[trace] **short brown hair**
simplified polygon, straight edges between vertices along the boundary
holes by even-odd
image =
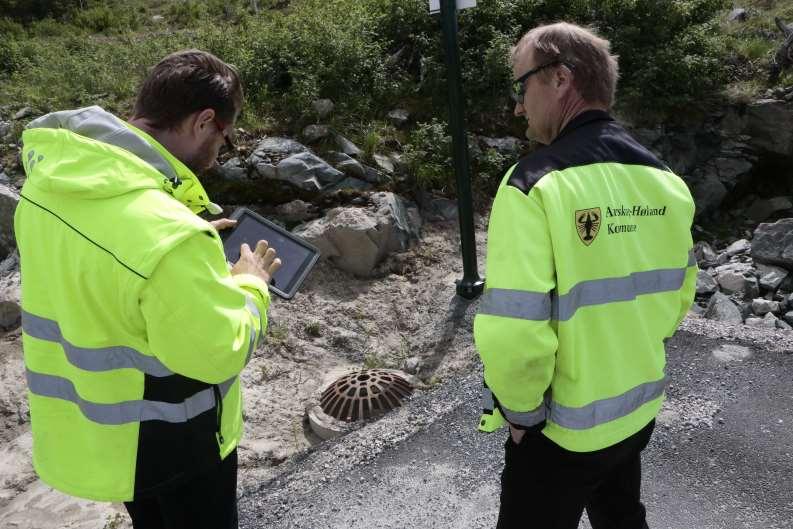
[[[134,109],[134,117],[148,119],[155,128],[173,129],[192,113],[210,108],[214,110],[220,122],[224,124],[232,124],[242,106],[243,98],[242,88],[238,73],[234,67],[224,62],[211,53],[195,49],[190,49],[168,55],[152,68],[143,82],[138,94]]]
[[[573,70],[573,84],[584,100],[590,103],[598,103],[611,107],[614,101],[619,74],[618,57],[610,53],[610,43],[596,34],[594,30],[568,23],[562,22],[554,24],[536,27],[524,35],[512,51],[513,58],[528,49],[534,50],[535,66],[558,60],[571,66]]]

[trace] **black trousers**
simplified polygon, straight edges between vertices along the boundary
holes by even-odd
[[[235,448],[216,468],[197,475],[184,484],[149,497],[141,498],[125,504],[135,529],[238,529],[238,519],[236,489],[237,481],[237,452]]]
[[[634,435],[615,445],[595,452],[578,453],[565,450],[537,431],[526,433],[518,446],[509,437],[505,447],[505,466],[502,476],[501,505],[497,529],[577,529],[585,508],[593,529],[649,529],[645,519],[646,511],[640,500],[641,474],[640,454],[649,441],[656,421],[652,421]]]

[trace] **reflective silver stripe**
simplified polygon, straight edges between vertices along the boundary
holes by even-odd
[[[500,408],[508,422],[517,425],[528,427],[534,426],[546,419],[546,407],[545,403],[539,404],[541,405],[532,411],[524,412],[517,412],[504,407],[503,402]]]
[[[492,411],[495,407],[495,405],[492,392],[487,387],[483,387],[482,396],[482,406],[483,410],[488,410]]]
[[[173,403],[144,400],[127,401],[113,404],[101,404],[88,401],[80,397],[71,381],[61,377],[37,373],[26,369],[26,375],[29,391],[35,395],[65,400],[76,404],[87,419],[100,424],[116,425],[153,420],[159,420],[171,423],[180,423],[185,422],[215,407],[215,398],[211,388],[202,390],[180,403]],[[236,379],[236,376],[219,385],[224,398]]]
[[[157,358],[143,354],[132,348],[124,346],[113,346],[101,348],[86,348],[73,345],[64,338],[57,322],[22,311],[22,330],[31,337],[60,344],[63,348],[69,362],[76,367],[89,371],[106,371],[125,368],[133,368],[155,377],[165,377],[173,374]]]
[[[561,296],[554,296],[553,312],[553,319],[560,321],[570,320],[580,307],[604,304],[614,302],[634,300],[639,295],[658,293],[678,290],[682,287],[685,276],[685,269],[665,269],[631,273],[629,276],[585,281],[576,284],[568,293]]]
[[[248,296],[246,303],[246,307],[255,317],[259,319],[260,326],[259,329],[259,333],[264,332],[264,323],[258,308],[253,300]],[[251,326],[249,348],[244,365],[247,365],[256,347],[257,332],[254,326]]]
[[[581,307],[635,299],[638,295],[658,293],[679,290],[683,285],[686,269],[665,269],[636,272],[624,277],[602,279],[583,281],[575,285],[568,293],[561,296],[549,293],[495,288],[488,289],[483,296],[478,313],[482,314],[539,321],[543,321],[552,318],[559,321],[569,320],[575,313]],[[689,250],[688,267],[696,265],[693,250]]]
[[[543,321],[550,318],[552,305],[549,293],[536,292],[495,288],[491,288],[486,291],[482,299],[478,313],[482,314]]]
[[[618,396],[593,402],[583,407],[577,408],[567,407],[551,401],[549,420],[565,428],[577,430],[589,429],[601,424],[626,416],[643,405],[661,396],[668,381],[668,376],[660,380],[639,385],[623,394]]]

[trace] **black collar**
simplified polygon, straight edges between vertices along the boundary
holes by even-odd
[[[587,110],[579,114],[568,123],[551,143],[554,143],[564,136],[575,130],[595,121],[614,121],[614,118],[611,117],[608,112],[601,110]]]

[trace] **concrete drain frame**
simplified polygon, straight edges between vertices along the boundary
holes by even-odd
[[[329,384],[321,393],[319,403],[308,409],[308,418],[313,431],[323,439],[329,439],[350,431],[365,421],[378,418],[387,412],[401,406],[404,400],[409,397],[420,383],[415,377],[397,370],[389,369],[366,369],[352,372],[338,378]]]

